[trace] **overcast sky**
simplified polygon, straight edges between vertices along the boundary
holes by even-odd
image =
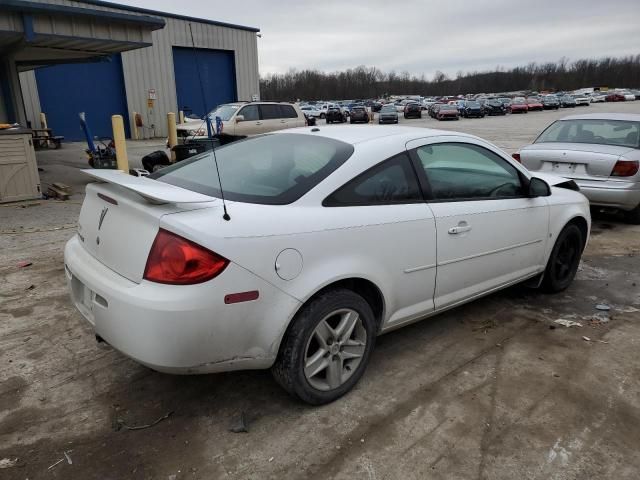
[[[285,72],[291,68],[333,71],[360,65],[375,66],[386,71],[392,70],[431,77],[438,69],[454,77],[458,71],[486,70],[499,66],[508,67],[535,62],[556,61],[562,57],[573,59],[588,57],[615,56],[640,53],[640,0],[539,0],[532,2],[505,0],[243,0],[222,1],[201,0],[114,0],[121,3],[260,28],[262,37],[257,40],[261,75]]]

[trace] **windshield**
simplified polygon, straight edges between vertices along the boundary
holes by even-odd
[[[381,110],[382,113],[396,112],[396,108],[393,106],[383,106]]]
[[[440,110],[456,110],[457,112],[457,107],[454,105],[443,104],[440,108]]]
[[[640,138],[640,122],[617,120],[593,119],[577,119],[575,120],[564,120],[555,122],[542,133],[534,143],[558,142],[567,143],[586,143],[639,148]]]
[[[465,102],[465,104],[466,107],[476,108],[480,107],[480,104],[478,102],[474,102],[469,101]]]
[[[215,110],[208,115],[213,119],[219,116],[222,121],[227,121],[231,119],[231,118],[237,111],[242,105],[230,104],[226,104],[225,105],[221,105]]]
[[[215,150],[220,176],[226,199],[241,202],[277,205],[287,204],[297,200],[329,175],[349,158],[354,150],[352,145],[333,139],[302,134],[283,133],[259,136],[231,143]],[[220,188],[213,153],[209,151],[160,170],[149,176],[150,178],[214,197],[220,197]]]

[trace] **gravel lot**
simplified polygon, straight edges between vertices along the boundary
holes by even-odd
[[[98,346],[84,320],[70,305],[64,281],[62,250],[80,210],[84,180],[78,170],[86,165],[80,144],[38,153],[43,182],[63,181],[78,191],[69,202],[44,201],[0,207],[0,479],[215,479],[220,478],[459,479],[637,479],[640,468],[640,288],[640,227],[627,225],[614,216],[596,215],[591,239],[575,283],[563,294],[549,296],[518,286],[381,337],[366,375],[353,392],[331,405],[314,408],[296,402],[275,385],[267,371],[184,377],[160,374],[136,364],[110,348]],[[552,120],[574,112],[611,111],[640,113],[640,101],[523,115],[443,122],[430,119],[400,121],[405,124],[463,131],[484,137],[510,152],[531,141]],[[160,140],[129,145],[132,162],[163,144]],[[597,302],[611,305],[608,323],[593,321]],[[249,433],[229,432],[243,412],[248,422]],[[552,323],[561,318],[582,322],[583,327],[566,328]],[[149,428],[131,431],[126,427],[147,425],[162,420]],[[34,264],[22,269],[16,265],[25,259]]]

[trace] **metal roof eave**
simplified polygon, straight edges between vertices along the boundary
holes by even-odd
[[[3,0],[0,4],[0,10],[11,11],[21,13],[39,14],[55,16],[73,16],[105,20],[111,20],[116,22],[132,24],[146,27],[152,30],[163,29],[166,23],[164,19],[156,17],[144,15],[133,15],[116,12],[61,5],[38,3],[22,0]]]
[[[259,33],[260,32],[260,28],[253,27],[201,18],[185,15],[166,12],[150,9],[120,4],[112,2],[100,0],[75,0],[77,1],[91,5],[100,6],[135,12],[148,14],[188,21],[192,21],[202,23],[218,26]]]

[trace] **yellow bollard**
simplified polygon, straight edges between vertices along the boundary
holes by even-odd
[[[117,168],[125,173],[129,173],[129,167],[126,146],[124,124],[122,115],[113,115],[112,120],[113,138],[115,146],[116,152]]]
[[[181,109],[181,111],[179,111],[179,123],[182,124],[184,123],[184,113]]]
[[[136,121],[137,116],[137,112],[133,111],[132,114],[132,122],[131,122],[133,138],[135,140],[139,140],[139,132],[138,127]]]
[[[171,152],[171,163],[175,162],[175,153],[172,148],[177,145],[177,140],[176,117],[174,112],[167,113],[168,137],[168,145]]]

